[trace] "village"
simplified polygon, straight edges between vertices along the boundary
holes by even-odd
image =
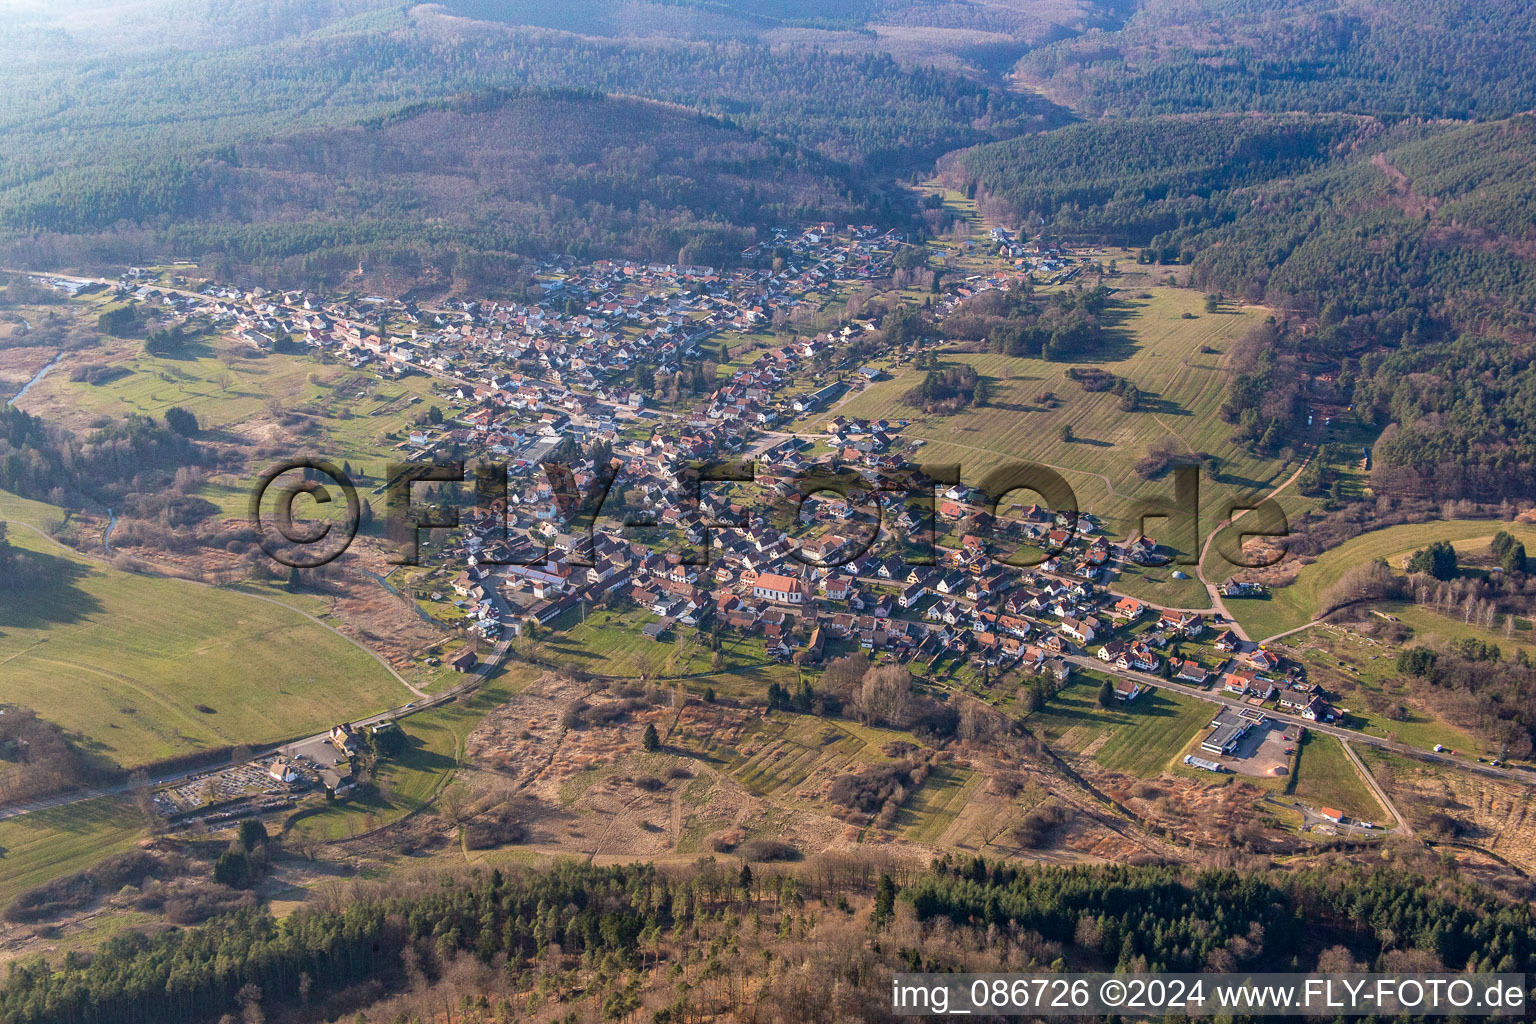
[[[390,378],[423,373],[449,410],[438,422],[423,423],[398,445],[402,460],[429,460],[442,450],[491,456],[509,466],[505,501],[467,513],[460,530],[436,540],[430,599],[453,607],[455,628],[475,642],[453,656],[454,670],[472,671],[478,649],[537,630],[559,635],[599,608],[624,610],[626,625],[654,643],[718,644],[722,634],[760,643],[763,658],[811,670],[851,653],[961,680],[980,693],[1008,679],[1054,693],[1083,671],[1109,673],[1115,701],[1134,702],[1160,684],[1217,702],[1189,765],[1209,771],[1246,771],[1232,764],[1277,751],[1243,742],[1272,724],[1269,714],[1327,724],[1338,714],[1301,668],[1252,643],[1220,613],[1165,610],[1114,589],[1121,566],[1161,564],[1167,556],[1148,535],[1117,541],[1092,513],[1061,512],[911,475],[921,444],[904,439],[901,420],[868,420],[836,413],[838,401],[884,375],[870,360],[905,361],[912,353],[878,347],[884,335],[873,320],[850,318],[816,335],[762,347],[694,403],[679,402],[675,378],[705,357],[713,336],[783,325],[815,293],[888,275],[905,243],[892,233],[825,224],[774,234],[775,270],[553,261],[539,266],[540,302],[451,302],[430,310],[410,302],[237,290],[212,284],[194,293],[132,270],[117,283],[121,294],[268,352],[284,345]],[[998,267],[932,296],[936,319],[979,291],[1039,280],[1063,285],[1095,262],[1085,255],[1027,246],[994,231]],[[347,792],[356,751],[329,764],[312,752],[273,765],[275,787]],[[705,484],[693,495],[679,484],[686,467],[730,456],[751,463],[750,481]],[[853,487],[840,496],[812,486],[834,467]],[[1263,593],[1258,586],[1227,580],[1219,592],[1234,600]],[[881,483],[902,474],[919,485],[898,491]],[[1250,774],[1284,772],[1283,764],[1255,762]],[[162,812],[182,816],[188,809],[171,800]],[[1282,723],[1293,746],[1303,727]]]

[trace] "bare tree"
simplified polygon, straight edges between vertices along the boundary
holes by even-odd
[[[871,723],[903,728],[911,724],[916,706],[911,687],[911,675],[903,665],[887,664],[875,667],[865,674],[861,687],[859,704],[866,717]]]

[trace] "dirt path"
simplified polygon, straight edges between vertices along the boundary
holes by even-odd
[[[1244,509],[1230,519],[1216,525],[1207,536],[1196,565],[1196,576],[1206,588],[1214,609],[1223,615],[1234,632],[1243,640],[1250,640],[1246,632],[1227,609],[1216,585],[1206,577],[1204,567],[1212,545],[1218,534],[1247,514],[1252,509]],[[1303,460],[1294,472],[1260,499],[1260,503],[1276,496],[1296,481],[1309,464],[1313,456]]]
[[[1382,807],[1393,816],[1397,823],[1395,827],[1401,835],[1412,837],[1414,832],[1406,817],[1399,812],[1390,798],[1379,784],[1372,773],[1359,757],[1349,741],[1341,739],[1341,744],[1355,766],[1375,795]]]

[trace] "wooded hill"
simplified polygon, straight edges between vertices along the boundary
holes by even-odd
[[[759,1020],[881,1019],[888,1008],[890,971],[1001,970],[1056,960],[1068,970],[1172,971],[1225,970],[1529,971],[1534,968],[1530,909],[1465,883],[1386,868],[1365,871],[1342,863],[1294,871],[1250,872],[1119,866],[1031,866],[945,857],[925,872],[903,872],[907,885],[847,859],[778,872],[706,862],[668,873],[651,866],[597,867],[566,860],[544,870],[464,871],[357,888],[343,908],[316,901],[278,922],[262,910],[232,914],[195,929],[121,933],[90,957],[70,956],[52,967],[40,958],[15,964],[0,989],[0,1016],[15,1024],[193,1024],[256,1007],[263,1020],[306,1004],[313,1019],[397,1019],[384,999],[409,987],[431,1018],[463,998],[457,1020],[555,1019],[549,1005],[584,1007],[616,1021],[643,1009],[660,1022],[710,1019],[740,1005],[739,994],[722,1004],[722,990],[753,996]],[[840,1016],[816,1011],[834,1004],[861,1009]]]
[[[531,131],[552,178],[538,200],[575,205],[543,216],[549,225],[532,230],[516,211],[513,227],[487,245],[539,244],[531,235],[561,235],[587,209],[600,221],[577,242],[673,259],[699,219],[742,228],[798,213],[834,216],[860,204],[827,198],[897,170],[915,169],[948,150],[1070,120],[1050,102],[874,52],[851,54],[803,45],[771,46],[755,38],[598,38],[452,16],[434,4],[407,9],[373,3],[310,3],[257,0],[239,6],[253,28],[246,42],[215,12],[186,12],[181,26],[153,0],[137,12],[90,11],[59,26],[21,19],[0,28],[0,87],[9,99],[0,121],[6,147],[0,162],[0,256],[40,266],[130,261],[177,246],[232,246],[239,255],[273,261],[313,240],[259,228],[245,238],[165,235],[167,222],[253,208],[260,220],[292,220],[301,203],[316,198],[294,179],[276,185],[285,156],[333,131],[332,155],[378,142],[382,167],[400,163],[391,146],[425,123],[359,135],[357,125],[396,114],[401,107],[499,91],[519,91],[525,107],[541,89],[642,97],[688,108],[672,119],[634,107],[606,106],[602,117],[551,108],[551,126],[565,126],[567,138],[542,130],[538,115],[505,113]],[[561,176],[591,153],[589,143],[616,129],[610,158],[626,143],[640,153],[588,174],[608,181],[566,182]],[[633,199],[659,204],[642,231],[595,208]],[[384,180],[372,217],[411,207],[410,190]],[[373,160],[353,151],[333,173],[361,181]],[[642,196],[633,185],[644,175],[663,178],[659,197]],[[714,188],[720,205],[705,217],[693,197]],[[509,146],[470,128],[498,162]],[[511,210],[471,208],[466,215],[481,224]],[[323,200],[311,209],[322,222],[344,211]],[[731,126],[690,121],[687,110],[729,120]],[[482,239],[459,235],[454,244],[473,255]],[[464,187],[464,167],[448,167],[454,187]],[[108,34],[119,27],[127,43],[112,50]],[[431,141],[452,148],[466,146],[439,133]],[[751,189],[733,189],[743,172],[754,180]],[[522,174],[542,165],[532,159],[512,169]],[[242,160],[268,172],[233,171]],[[830,190],[810,178],[846,180]],[[791,178],[781,190],[771,186],[777,174]],[[689,166],[695,148],[703,166]]]
[[[1272,329],[1262,342],[1269,365],[1289,359],[1338,372],[1339,398],[1369,424],[1388,428],[1376,453],[1373,483],[1379,494],[1488,498],[1536,496],[1528,480],[1536,465],[1536,438],[1528,408],[1536,377],[1525,340],[1536,323],[1536,188],[1522,169],[1536,166],[1536,117],[1526,115],[1490,122],[1411,121],[1390,125],[1372,117],[1246,114],[1106,120],[967,150],[944,162],[951,183],[973,190],[987,210],[1034,232],[1141,246],[1143,262],[1186,265],[1195,286],[1272,305],[1294,321]],[[1245,437],[1287,437],[1300,420],[1296,413],[1272,410],[1240,429]],[[1254,405],[1244,394],[1276,394],[1258,375],[1238,374],[1231,387],[1234,424]]]
[[[217,252],[236,267],[270,278],[318,283],[364,262],[394,266],[404,276],[421,275],[430,265],[470,286],[491,283],[499,270],[496,258],[556,253],[593,258],[608,256],[715,265],[729,262],[768,226],[828,218],[859,223],[890,218],[889,211],[850,181],[845,169],[820,156],[703,115],[656,103],[566,91],[518,90],[423,104],[366,124],[314,130],[257,143],[223,147],[204,159],[167,162],[162,179],[147,181],[136,192],[78,191],[12,210],[17,219],[70,231],[97,232],[100,246],[120,249],[125,259],[145,244],[196,256]],[[128,215],[145,228],[113,229],[117,217]]]
[[[1235,0],[1219,3],[1192,3],[1187,0],[1145,0],[1118,31],[1083,35],[1028,53],[1015,69],[1022,79],[1086,116],[1179,113],[1218,110],[1338,112],[1459,118],[1501,118],[1536,107],[1536,80],[1527,72],[1536,60],[1536,25],[1524,0]]]

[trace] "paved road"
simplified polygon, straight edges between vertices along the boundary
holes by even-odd
[[[1267,717],[1331,735],[1346,741],[1373,746],[1419,760],[1497,779],[1536,786],[1536,771],[1518,767],[1495,767],[1437,753],[1338,726],[1315,722],[1293,714],[1265,709],[1264,713]],[[1116,669],[1095,658],[1084,655],[1064,655],[1065,660],[1084,668],[1133,680],[1142,684],[1168,689],[1208,702],[1228,706],[1238,710],[1252,707],[1244,700],[1133,670]]]
[[[1403,835],[1411,837],[1414,833],[1411,825],[1406,817],[1399,812],[1391,799],[1360,759],[1350,742],[1346,740],[1341,743],[1347,754],[1376,796],[1380,804],[1396,819],[1397,827]]]
[[[1243,640],[1251,639],[1241,625],[1228,611],[1220,594],[1218,586],[1207,579],[1204,573],[1204,563],[1217,536],[1227,527],[1244,517],[1252,509],[1243,509],[1230,519],[1216,526],[1207,536],[1196,565],[1196,576],[1206,589],[1213,608],[1227,620],[1232,630]],[[1256,505],[1273,498],[1293,483],[1309,465],[1313,456],[1308,456],[1289,477],[1268,492]]]

